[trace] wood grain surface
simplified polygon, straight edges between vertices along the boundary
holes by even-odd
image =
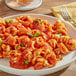
[[[27,13],[34,13],[38,14],[36,13],[41,14],[52,15],[53,17],[52,13],[49,8],[55,6],[69,3],[76,1],[76,0],[43,0],[43,2],[41,6],[40,7],[33,10],[27,11],[18,11],[11,9],[6,6],[4,1],[6,0],[0,0],[0,17],[3,17],[16,14]],[[68,67],[60,71],[53,74],[47,75],[45,76],[76,76],[76,62],[73,62],[70,67]],[[0,71],[0,76],[15,76],[17,75],[13,75]]]

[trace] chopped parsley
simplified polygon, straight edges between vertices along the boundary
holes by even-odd
[[[1,37],[0,40],[0,46],[2,42],[2,41]]]
[[[17,49],[17,47],[19,46],[15,45],[16,49]]]
[[[62,34],[59,29],[58,31],[58,33],[61,37]]]
[[[58,34],[61,36],[62,36],[62,33]]]
[[[32,37],[38,37],[40,34],[39,33],[35,33],[35,35],[30,34],[32,33],[28,33],[26,34]]]
[[[51,52],[53,49],[50,49]]]
[[[32,37],[35,37],[30,33],[28,33],[26,34]]]
[[[30,63],[26,60],[25,63],[27,65]]]
[[[19,16],[22,17],[24,16]]]
[[[58,31],[59,35],[61,33],[59,29]]]
[[[42,23],[41,19],[40,18],[39,21],[41,25]]]
[[[40,34],[39,33],[35,33],[34,37],[38,37]]]
[[[12,23],[14,21],[10,20],[5,20],[6,23]]]
[[[24,44],[25,43],[21,43],[20,46],[23,46]]]
[[[29,63],[26,59],[25,62],[25,69]]]
[[[2,40],[0,37],[0,42],[1,44]]]
[[[39,22],[41,25],[42,23],[41,19],[37,19],[36,22],[40,21]]]

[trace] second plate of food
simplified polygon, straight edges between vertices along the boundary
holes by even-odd
[[[28,0],[30,1],[26,0],[26,3],[22,3],[16,2],[19,0],[5,0],[6,5],[11,8],[17,10],[31,10],[37,8],[42,4],[42,0]],[[25,0],[21,0],[19,1],[23,1]],[[30,2],[31,1],[33,2]]]

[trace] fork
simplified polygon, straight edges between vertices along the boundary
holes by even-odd
[[[63,7],[60,9],[63,19],[67,21],[72,21],[75,25],[76,23],[76,21],[75,21],[71,18],[70,13],[69,13],[67,8],[65,7]]]

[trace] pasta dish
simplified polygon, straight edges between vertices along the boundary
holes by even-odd
[[[9,61],[10,67],[18,69],[27,69],[31,67],[32,67],[36,70],[38,70],[42,69],[46,67],[50,68],[54,67],[57,63],[59,61],[63,59],[63,55],[65,55],[69,53],[69,51],[72,51],[76,49],[76,41],[73,37],[72,39],[68,34],[68,31],[65,26],[64,23],[59,20],[56,21],[53,25],[46,20],[43,20],[39,18],[32,18],[29,16],[19,16],[14,19],[10,19],[8,18],[4,20],[0,18],[0,59],[7,58],[11,59]]]

